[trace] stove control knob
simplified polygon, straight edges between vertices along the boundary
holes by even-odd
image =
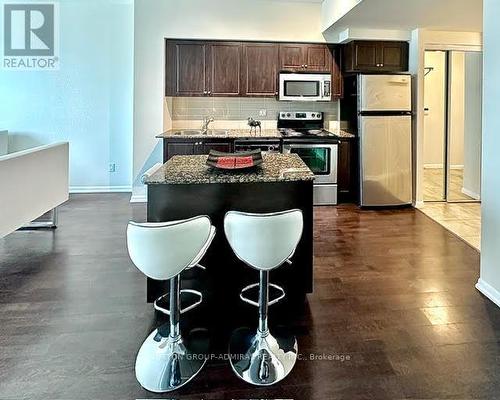
[[[314,113],[312,113],[311,116],[313,118],[317,115]]]
[[[286,115],[287,117],[291,117],[291,113],[287,113]]]
[[[285,113],[281,113],[281,118],[285,118]]]

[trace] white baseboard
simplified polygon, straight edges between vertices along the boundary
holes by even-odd
[[[146,186],[134,186],[133,188],[131,197],[130,202],[133,203],[143,203],[147,202],[147,193]]]
[[[132,192],[132,188],[129,186],[69,186],[69,192],[74,194],[79,193],[123,193]]]
[[[414,203],[414,207],[417,208],[422,208],[424,205],[425,204],[424,201],[417,201]]]
[[[443,169],[444,167],[444,165],[442,164],[424,164],[424,169]]]
[[[147,196],[146,194],[140,195],[142,194],[134,195],[136,194],[132,194],[130,201],[130,203],[146,203],[147,201]]]
[[[468,196],[476,200],[480,200],[481,198],[480,194],[476,193],[465,188],[463,188],[462,187],[461,192],[467,196]]]
[[[489,299],[498,306],[500,307],[500,292],[480,278],[479,278],[477,283],[475,286],[477,290],[478,290]]]
[[[445,166],[442,164],[424,164],[424,169],[443,169]],[[455,170],[459,170],[464,169],[464,165],[452,165],[451,164],[450,169]]]

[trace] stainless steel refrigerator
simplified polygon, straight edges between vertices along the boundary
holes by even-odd
[[[361,206],[393,206],[411,204],[412,200],[412,102],[411,75],[358,75],[357,80],[357,88],[358,128],[360,148],[360,200]]]

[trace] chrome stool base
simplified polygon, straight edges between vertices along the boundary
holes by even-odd
[[[163,329],[157,329],[150,334],[141,347],[137,356],[135,368],[136,377],[143,388],[149,391],[157,393],[163,393],[175,390],[186,384],[195,377],[206,363],[209,349],[209,339],[208,332],[204,330],[197,330],[192,332],[188,339],[180,338],[176,340],[171,338]]]
[[[291,371],[296,362],[298,349],[296,338],[292,335],[285,332],[276,332],[273,336],[270,332],[266,336],[257,331],[247,328],[240,328],[233,332],[230,341],[229,348],[230,362],[233,370],[241,379],[249,383],[260,386],[265,386],[274,384],[285,378]]]

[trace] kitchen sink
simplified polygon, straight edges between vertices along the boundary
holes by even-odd
[[[200,130],[180,130],[175,132],[175,135],[184,136],[198,135],[202,135],[202,131]]]

